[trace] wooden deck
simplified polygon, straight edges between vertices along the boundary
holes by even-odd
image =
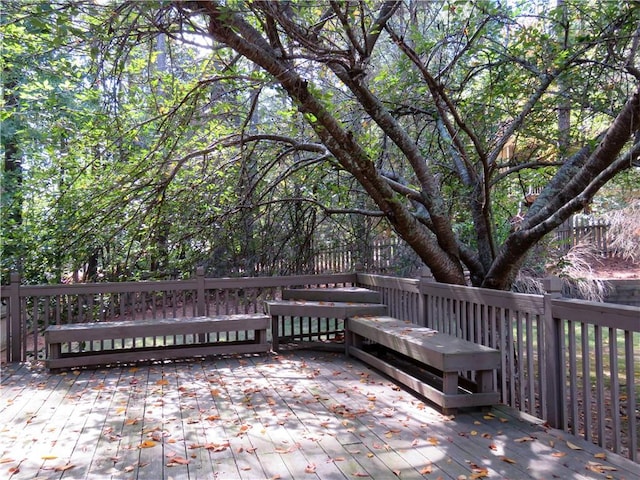
[[[277,355],[226,358],[48,374],[44,370],[15,365],[3,366],[0,396],[0,478],[23,479],[290,479],[422,478],[431,479],[639,479],[640,466],[573,437],[520,418],[513,410],[497,408],[489,412],[458,413],[455,417],[445,417],[356,360],[338,354],[302,351]]]

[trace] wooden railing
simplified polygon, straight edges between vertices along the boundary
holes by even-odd
[[[6,360],[10,362],[25,361],[43,356],[42,333],[49,325],[157,318],[186,318],[205,315],[217,315],[241,313],[264,313],[264,301],[278,299],[281,289],[292,287],[316,287],[351,286],[356,280],[356,274],[302,275],[298,276],[239,278],[205,278],[203,269],[198,269],[196,277],[186,280],[143,282],[99,283],[60,285],[21,285],[19,277],[14,275],[11,284],[2,289],[0,299],[6,306],[6,333],[7,343]]]
[[[546,282],[546,295],[530,295],[435,283],[429,278],[409,279],[363,274],[350,274],[244,278],[205,278],[201,269],[192,280],[41,286],[21,285],[17,277],[0,295],[7,308],[8,328],[1,335],[8,335],[7,361],[24,361],[41,351],[41,333],[48,325],[73,322],[93,322],[117,319],[134,319],[264,312],[264,301],[279,299],[282,288],[303,287],[361,286],[378,291],[392,316],[501,350],[501,370],[494,378],[500,388],[502,402],[523,412],[546,420],[551,425],[593,441],[612,451],[639,461],[638,441],[640,417],[640,308],[563,299],[559,298],[559,285],[552,281]],[[316,322],[317,335],[329,334],[330,324]]]
[[[550,425],[583,437],[614,452],[623,454],[636,462],[640,461],[639,443],[640,413],[640,308],[634,307],[563,299],[559,298],[560,285],[556,278],[545,281],[546,295],[530,295],[435,283],[431,279],[413,280],[358,274],[358,286],[379,290],[393,316],[501,350],[501,370],[496,379],[501,390],[502,402],[523,412],[548,421]]]

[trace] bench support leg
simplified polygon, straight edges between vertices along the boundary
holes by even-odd
[[[489,370],[478,371],[477,382],[478,390],[480,393],[491,392],[493,391],[493,371]]]
[[[271,326],[272,338],[272,349],[275,353],[279,351],[279,317],[275,315],[272,315],[272,322]]]

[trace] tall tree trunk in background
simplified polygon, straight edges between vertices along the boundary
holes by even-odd
[[[164,276],[168,274],[167,270],[169,263],[169,251],[168,242],[170,231],[170,226],[165,211],[165,202],[164,193],[160,193],[158,200],[158,208],[156,222],[152,235],[153,235],[154,251],[150,263],[150,269],[152,273],[158,273]],[[158,53],[156,60],[156,69],[161,78],[167,72],[166,34],[162,33],[157,36],[157,44],[156,46]],[[158,90],[156,93],[158,101],[162,101],[166,95],[163,85],[164,79],[160,78],[158,84]],[[165,166],[162,174],[168,176],[170,173],[170,163],[165,159]]]
[[[16,90],[18,84],[11,69],[5,68],[3,72],[3,83],[5,110],[13,114],[11,119],[5,122],[0,133],[4,152],[2,183],[2,222],[5,232],[3,236],[4,242],[2,255],[4,259],[3,266],[17,271],[21,270],[22,259],[21,244],[18,237],[23,221],[22,209],[23,205],[22,187],[23,183],[23,172],[18,133],[20,129],[20,121],[18,113],[19,98]]]
[[[567,85],[564,76],[560,75],[557,80],[558,86],[558,137],[557,141],[558,145],[558,156],[560,160],[566,158],[569,147],[571,143],[570,133],[571,123],[571,104]],[[569,27],[567,6],[564,0],[557,0],[557,6],[562,12],[562,20],[557,29],[557,40],[562,49],[566,50],[568,46]]]

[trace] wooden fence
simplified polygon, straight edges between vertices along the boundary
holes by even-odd
[[[565,253],[574,247],[580,244],[585,244],[594,248],[600,255],[607,256],[612,255],[608,240],[608,234],[609,224],[603,220],[575,217],[571,217],[559,227],[555,232],[555,239],[559,249]]]
[[[638,463],[640,384],[640,308],[634,307],[563,299],[559,297],[559,286],[549,280],[546,295],[519,294],[437,283],[428,278],[410,279],[367,274],[347,274],[244,278],[206,278],[200,269],[194,279],[178,281],[35,286],[21,285],[17,276],[0,294],[1,299],[7,308],[7,327],[0,333],[8,339],[7,360],[16,362],[36,358],[41,350],[41,332],[50,324],[107,321],[113,319],[137,319],[263,312],[265,301],[279,298],[281,289],[291,287],[361,286],[379,291],[392,316],[499,349],[502,355],[501,371],[494,378],[500,388],[503,403],[546,421],[553,426],[584,437],[614,452],[624,454]],[[327,323],[317,322],[318,336],[329,333],[322,330]]]

